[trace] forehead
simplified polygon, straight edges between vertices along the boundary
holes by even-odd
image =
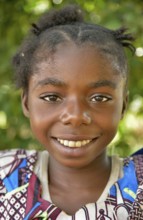
[[[122,76],[112,64],[104,53],[103,53],[95,46],[83,45],[85,46],[81,45],[80,46],[73,43],[69,43],[65,44],[59,44],[54,51],[54,52],[49,53],[49,51],[44,50],[42,54],[43,58],[38,61],[38,58],[36,64],[34,65],[33,72],[35,73],[32,78],[39,79],[39,80],[43,78],[54,76],[58,77],[58,79],[61,79],[65,81],[69,81],[75,80],[74,83],[78,83],[77,82],[82,84],[88,82],[111,79],[118,82],[122,79]]]

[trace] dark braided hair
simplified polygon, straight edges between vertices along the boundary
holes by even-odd
[[[36,72],[33,68],[36,64],[46,58],[48,53],[49,56],[56,51],[58,45],[62,43],[73,42],[78,46],[81,46],[86,44],[93,45],[107,56],[107,57],[113,65],[113,67],[117,69],[117,71],[127,78],[127,64],[123,47],[128,47],[133,53],[135,49],[131,43],[134,40],[131,34],[126,33],[127,29],[123,28],[116,30],[110,30],[101,26],[95,24],[91,24],[84,22],[83,17],[83,13],[81,9],[77,6],[67,6],[60,10],[53,10],[43,15],[37,24],[32,24],[32,28],[28,37],[24,42],[18,53],[14,56],[13,61],[16,72],[15,77],[17,86],[26,90],[28,89],[28,84],[30,76]]]

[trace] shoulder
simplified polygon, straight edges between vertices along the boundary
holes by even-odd
[[[123,162],[124,170],[129,173],[130,172],[133,179],[133,173],[134,171],[138,184],[140,184],[143,180],[143,156],[142,149],[139,153],[139,151],[135,153],[129,157],[123,159]]]
[[[30,150],[18,149],[10,149],[12,150],[8,150],[0,151],[0,165],[1,169],[2,167],[5,163],[11,163],[13,161],[17,161],[25,159],[33,156],[37,154],[38,153],[34,150]]]
[[[139,155],[143,155],[143,148],[139,149],[139,150],[134,152],[132,155],[132,156]]]
[[[17,169],[21,167],[26,167],[28,163],[30,164],[34,164],[36,160],[37,156],[37,152],[34,150],[15,149],[14,149],[10,150],[8,150],[0,151],[0,176],[3,180],[6,176],[8,176],[12,173]]]
[[[17,158],[23,158],[31,155],[37,153],[37,151],[36,150],[32,150],[18,149],[11,149],[9,150],[8,148],[7,150],[6,150],[1,151],[0,149],[0,157],[1,159],[7,157],[11,156],[15,156]]]
[[[137,155],[133,155],[131,158],[134,163],[136,174],[139,185],[143,180],[143,154],[135,154]]]
[[[143,149],[140,149],[140,150],[134,153],[131,158],[134,163],[135,167],[136,175],[137,176],[138,188],[136,192],[136,197],[134,202],[132,206],[132,210],[130,212],[130,219],[132,219],[136,218],[138,219],[139,214],[140,216],[139,220],[140,219],[143,219]]]

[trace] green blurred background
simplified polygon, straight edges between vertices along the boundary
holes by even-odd
[[[119,127],[119,130],[115,138],[107,150],[111,154],[118,154],[121,156],[127,156],[143,146],[143,0],[86,0],[88,1],[80,0],[48,0],[0,0],[0,149],[14,148],[41,149],[41,146],[35,140],[31,133],[28,119],[25,118],[22,113],[20,101],[20,91],[17,91],[14,85],[13,76],[14,75],[11,63],[11,59],[29,29],[31,24],[36,21],[41,14],[51,8],[59,8],[66,4],[73,3],[79,4],[85,11],[86,19],[92,22],[103,25],[112,29],[116,29],[122,26],[128,27],[130,31],[137,38],[134,44],[137,49],[134,57],[131,53],[127,53],[129,64],[130,79],[129,82],[129,103],[127,112]]]

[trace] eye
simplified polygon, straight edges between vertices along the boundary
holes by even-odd
[[[109,96],[101,95],[95,95],[91,97],[90,101],[93,102],[107,102],[113,99]]]
[[[54,103],[57,102],[61,102],[62,100],[62,98],[55,94],[47,94],[49,95],[44,95],[39,98],[43,99],[45,101]]]

